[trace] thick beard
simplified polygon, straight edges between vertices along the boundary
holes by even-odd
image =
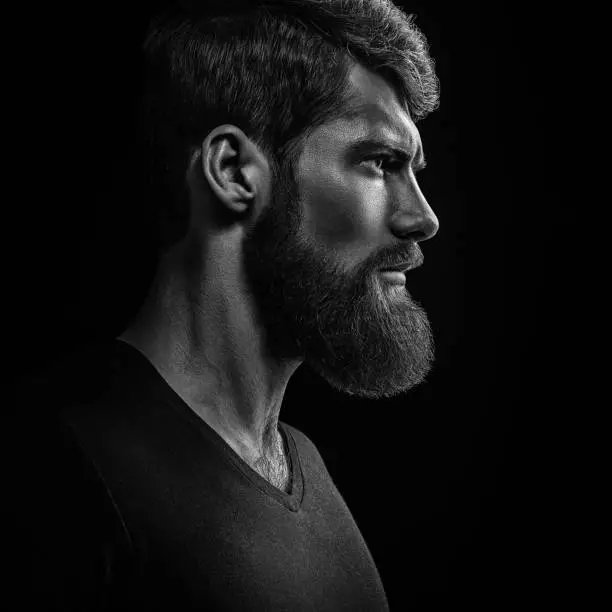
[[[405,287],[386,285],[377,270],[379,265],[367,260],[348,275],[324,253],[319,253],[300,233],[300,213],[299,200],[294,182],[285,177],[277,179],[272,204],[264,210],[244,242],[243,263],[247,285],[253,297],[260,323],[267,334],[267,343],[272,357],[280,362],[289,359],[302,359],[334,388],[344,393],[364,398],[392,397],[422,382],[432,365],[434,357],[434,342],[426,312],[411,297]]]

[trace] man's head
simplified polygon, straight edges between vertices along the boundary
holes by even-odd
[[[145,102],[151,168],[148,173],[155,196],[179,223],[167,224],[165,251],[187,242],[191,258],[216,243],[231,261],[222,267],[250,298],[271,357],[277,361],[303,359],[334,387],[349,394],[374,398],[396,395],[421,381],[431,366],[433,355],[431,333],[425,312],[410,297],[404,285],[391,283],[380,271],[398,264],[419,265],[422,257],[417,243],[436,234],[437,220],[416,184],[415,173],[424,163],[416,122],[437,105],[437,82],[423,37],[406,15],[386,0],[257,2],[258,8],[206,11],[206,16],[169,16],[152,27],[146,44],[154,81],[149,81]]]

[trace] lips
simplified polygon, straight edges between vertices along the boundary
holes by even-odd
[[[400,271],[392,270],[385,270],[380,273],[385,280],[394,284],[399,284],[404,285],[406,282],[406,278],[404,273]]]

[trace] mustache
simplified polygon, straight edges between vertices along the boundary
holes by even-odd
[[[408,250],[396,254],[391,258],[381,264],[380,269],[386,270],[389,269],[406,271],[421,266],[424,262],[424,257],[422,252],[417,243],[413,242],[410,245]]]

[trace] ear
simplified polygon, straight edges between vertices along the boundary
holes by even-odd
[[[200,159],[203,176],[222,207],[231,213],[242,216],[253,213],[257,200],[265,196],[269,170],[268,162],[255,143],[245,135],[243,131],[232,125],[221,125],[211,131],[202,144]]]

